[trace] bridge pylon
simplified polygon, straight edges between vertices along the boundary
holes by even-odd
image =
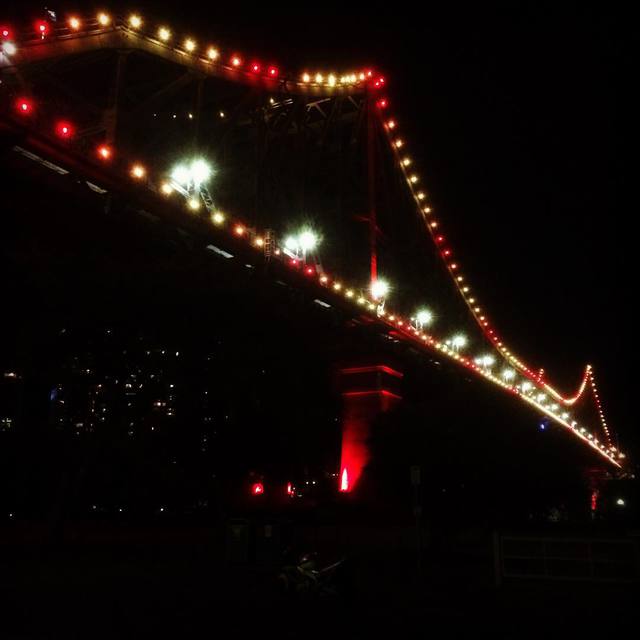
[[[343,366],[339,368],[339,387],[342,399],[342,429],[341,458],[339,478],[339,487],[342,492],[349,493],[355,490],[370,459],[369,440],[373,423],[380,414],[389,411],[401,401],[400,388],[403,375],[397,368],[382,364],[360,364],[352,366]]]

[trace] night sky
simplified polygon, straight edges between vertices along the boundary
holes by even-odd
[[[180,3],[140,2],[131,7],[178,30],[208,37],[224,46],[278,62],[281,67],[296,70],[376,66],[388,77],[388,94],[444,228],[478,297],[511,348],[534,367],[544,366],[549,380],[570,393],[576,386],[586,362],[593,362],[609,423],[618,431],[625,449],[638,438],[631,411],[632,378],[626,369],[633,347],[629,296],[635,289],[631,274],[632,214],[624,196],[627,166],[623,160],[623,137],[628,129],[624,115],[627,50],[630,42],[623,26],[631,19],[602,4],[597,10],[577,3],[543,6],[524,2],[507,8],[483,4],[472,11],[461,5],[422,4],[419,12],[410,4],[307,3],[288,8],[278,3],[249,4],[217,3],[206,6],[186,0]],[[74,5],[53,6],[63,12]]]

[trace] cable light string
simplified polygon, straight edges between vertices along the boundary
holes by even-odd
[[[602,427],[610,449],[612,448],[612,440],[611,436],[604,413],[604,412],[597,388],[592,367],[589,370],[589,379],[591,386]]]
[[[566,406],[571,406],[577,402],[582,396],[586,388],[592,372],[592,367],[589,363],[585,369],[582,380],[578,389],[574,396],[568,398],[563,396],[552,387],[552,386],[545,382],[543,385],[548,392],[557,400]]]
[[[427,196],[420,186],[420,178],[413,168],[413,161],[406,151],[406,140],[397,135],[398,121],[386,113],[390,103],[386,96],[377,100],[378,113],[395,159],[418,210],[448,272],[471,314],[487,339],[510,364],[522,372],[531,380],[539,384],[556,400],[566,406],[573,406],[582,396],[590,380],[593,390],[594,398],[609,445],[611,445],[611,439],[602,408],[594,385],[592,367],[587,365],[577,392],[573,396],[565,397],[547,382],[543,380],[544,370],[540,369],[537,374],[506,347],[496,332],[491,326],[486,313],[479,304],[475,294],[473,294],[465,276],[461,273],[459,262],[454,259],[453,250],[440,229],[440,223],[434,214],[433,208],[428,202]]]
[[[502,370],[502,378],[493,374],[487,358],[474,360],[458,353],[465,340],[442,341],[423,331],[421,324],[385,308],[373,291],[345,284],[342,280],[319,272],[304,261],[292,256],[272,238],[267,244],[267,236],[218,210],[210,211],[210,223],[216,227],[225,228],[238,240],[245,240],[255,249],[267,256],[266,249],[269,243],[269,255],[316,281],[316,285],[333,295],[342,297],[383,325],[395,336],[404,340],[410,340],[430,352],[436,352],[499,387],[520,398],[578,437],[609,462],[621,469],[625,455],[612,446],[609,431],[601,405],[591,367],[587,367],[579,392],[573,398],[564,398],[542,380],[542,372],[535,374],[508,351],[499,340],[475,298],[469,295],[470,289],[452,257],[452,252],[438,228],[438,221],[433,217],[431,207],[426,204],[426,194],[418,187],[419,177],[409,169],[412,163],[410,157],[399,153],[405,144],[403,139],[392,135],[397,126],[396,120],[386,120],[384,127],[407,183],[448,270],[474,317],[485,334],[509,363],[525,373],[528,380],[518,380],[513,369]],[[594,393],[607,443],[603,445],[593,434],[573,420],[568,412],[561,412],[559,404],[548,404],[546,391],[555,399],[566,405],[574,404],[585,390],[587,377]],[[172,197],[177,190],[164,177],[157,188],[143,163],[135,162],[129,164],[126,175],[140,186],[167,198]],[[15,104],[15,117],[27,120],[34,110],[33,100],[19,97]],[[62,142],[72,140],[75,134],[73,123],[59,120],[55,126],[56,135]],[[105,163],[111,162],[114,152],[110,146],[101,143],[96,149],[94,161]],[[114,23],[107,14],[99,14],[94,22],[102,28],[112,28]],[[0,26],[0,38],[4,38],[2,55],[11,55],[4,46],[9,41],[4,34],[13,34],[9,28]],[[190,197],[186,206],[193,215],[200,207],[200,202]],[[130,28],[139,29],[143,25],[141,17],[134,16],[129,19]],[[370,89],[380,89],[384,84],[384,78],[379,78],[366,85]],[[388,98],[380,98],[377,102],[380,113],[388,107]],[[162,27],[158,34],[161,39],[170,35],[169,27]],[[42,40],[49,36],[49,28],[39,28]],[[76,17],[77,22],[69,22],[71,28],[81,28],[83,23]],[[185,40],[185,50],[195,49],[195,42],[189,46]],[[15,43],[11,42],[13,53],[17,50]],[[327,83],[328,88],[335,85],[332,80]]]

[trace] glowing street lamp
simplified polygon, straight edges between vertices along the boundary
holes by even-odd
[[[188,163],[181,163],[175,166],[170,172],[171,185],[187,199],[188,206],[193,210],[199,209],[199,197],[202,196],[205,202],[210,202],[210,198],[205,186],[213,174],[213,170],[210,164],[205,160],[201,158],[197,158]]]
[[[306,262],[307,254],[314,251],[320,243],[320,237],[316,232],[309,228],[304,228],[297,234],[293,234],[287,237],[284,244],[285,248],[289,254],[296,259],[300,258],[301,253],[303,261]]]
[[[371,295],[374,300],[383,300],[388,294],[390,289],[389,285],[387,281],[381,279],[377,279],[372,282],[370,287]]]
[[[300,233],[298,240],[303,253],[314,250],[318,244],[319,239],[317,235],[313,231],[306,229]]]
[[[467,338],[462,334],[457,334],[451,339],[451,343],[454,349],[459,350],[464,347],[467,343]]]
[[[488,354],[476,359],[476,363],[482,366],[487,369],[488,369],[495,363],[495,359],[492,355]]]
[[[191,177],[195,185],[198,186],[207,182],[212,174],[211,166],[205,161],[201,159],[197,159],[192,162],[191,167]]]
[[[510,368],[507,368],[502,371],[502,377],[503,377],[505,381],[513,380],[514,379],[516,374],[514,370]]]
[[[2,44],[2,53],[8,56],[13,56],[16,52],[17,49],[15,44],[13,42],[7,41]]]
[[[416,326],[420,331],[426,326],[433,322],[433,316],[432,312],[425,308],[422,308],[417,311],[415,318]]]

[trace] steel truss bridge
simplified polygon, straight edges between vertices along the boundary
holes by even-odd
[[[200,234],[208,249],[225,258],[250,255],[272,266],[276,276],[312,293],[319,305],[336,307],[391,340],[446,360],[462,374],[476,376],[555,423],[593,452],[612,469],[624,470],[626,461],[605,418],[592,367],[588,364],[574,392],[562,392],[546,379],[544,370],[522,361],[504,341],[442,228],[446,225],[433,206],[388,92],[386,77],[372,68],[337,71],[310,69],[291,71],[206,41],[206,35],[178,34],[168,25],[138,15],[122,16],[103,14],[58,16],[55,22],[46,18],[26,26],[1,24],[0,93],[2,133],[10,142],[10,152],[57,173],[82,179],[87,187],[103,196],[107,209],[115,192]],[[320,249],[305,251],[286,240],[291,211],[306,212],[302,222],[322,229],[325,236]],[[187,185],[168,170],[184,157],[212,158],[216,172],[206,187],[204,178]],[[437,323],[416,311],[438,294],[442,302]],[[405,277],[426,286],[395,286]],[[382,274],[389,277],[392,288],[382,287]]]

